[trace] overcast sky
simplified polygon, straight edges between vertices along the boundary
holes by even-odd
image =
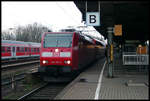
[[[40,23],[47,26],[48,27],[54,27],[61,28],[67,26],[72,26],[83,25],[82,23],[81,25],[81,20],[82,16],[81,13],[73,2],[56,2],[53,1],[49,2],[2,2],[2,30],[9,28],[12,28],[16,26],[21,25],[31,24],[35,22]]]
[[[54,1],[46,2],[22,2],[24,1],[19,2],[15,1],[11,2],[4,2],[3,0],[2,5],[2,30],[5,30],[9,28],[14,28],[18,26],[19,25],[24,26],[28,24],[32,24],[35,22],[39,23],[45,26],[46,26],[54,31],[56,31],[62,28],[66,28],[68,26],[82,26],[85,24],[81,23],[82,18],[82,14],[81,13],[74,3],[73,1],[68,1],[58,2]],[[100,36],[100,34],[95,32],[96,33],[92,33],[92,35],[101,37]],[[90,26],[90,30],[93,30],[93,26],[92,29]]]

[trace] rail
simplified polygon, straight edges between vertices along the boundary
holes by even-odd
[[[1,86],[7,85],[17,81],[21,80],[25,78],[25,73],[21,73],[16,75],[15,74],[13,75],[12,73],[12,76],[2,79],[1,77]]]
[[[33,60],[35,61],[30,61],[18,63],[11,64],[3,65],[2,64],[1,69],[4,69],[10,67],[16,67],[17,66],[29,64],[38,63],[41,61],[37,60]]]
[[[26,98],[37,91],[47,86],[49,84],[47,83],[33,90],[19,98],[16,100],[22,100]]]
[[[53,83],[49,84],[51,83],[46,83],[46,84],[42,86],[37,88],[26,94],[18,99],[16,100],[22,100],[37,99],[54,99],[57,95],[59,93],[69,84],[67,83],[63,83],[59,84],[57,83]]]

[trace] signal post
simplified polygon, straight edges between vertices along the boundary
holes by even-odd
[[[108,44],[107,51],[107,59],[108,73],[108,77],[111,78],[113,77],[113,27],[108,27],[107,30],[108,35],[108,39],[107,44]]]

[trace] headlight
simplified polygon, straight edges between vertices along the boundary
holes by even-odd
[[[57,49],[55,49],[55,52],[59,52],[59,50]]]
[[[69,60],[68,59],[67,64],[70,64],[72,62]]]
[[[43,60],[43,64],[48,63],[48,61]]]
[[[69,59],[68,61],[64,61],[65,64],[70,64],[71,62]]]

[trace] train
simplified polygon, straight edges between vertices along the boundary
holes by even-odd
[[[20,59],[23,58],[33,58],[40,57],[40,51],[41,43],[29,42],[18,41],[8,40],[2,40],[1,43],[2,41],[1,48],[1,59],[4,60]]]
[[[73,75],[80,72],[81,71],[91,63],[97,59],[96,54],[97,56],[97,52],[101,49],[98,47],[97,48],[99,42],[96,43],[93,39],[87,36],[80,32],[74,31],[76,32],[70,32],[66,31],[68,32],[45,32],[42,36],[41,44],[40,59],[40,67],[38,68],[38,72],[40,72],[42,74],[50,76],[47,78],[57,77],[57,78],[65,75],[68,76]],[[55,79],[56,81],[56,78]]]
[[[95,45],[96,51],[96,59],[100,59],[105,57],[106,47],[106,43],[102,41],[97,39],[93,39]]]

